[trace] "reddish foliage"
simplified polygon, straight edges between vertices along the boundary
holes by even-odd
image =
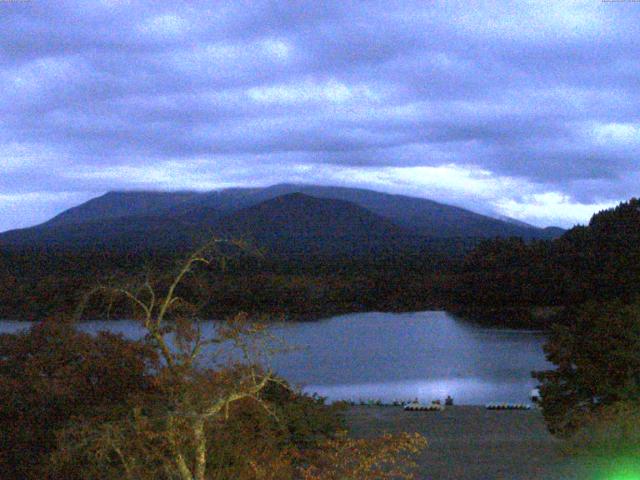
[[[134,392],[150,388],[152,383],[150,368],[156,361],[156,354],[143,344],[126,340],[120,336],[109,333],[100,333],[95,337],[79,332],[70,323],[50,321],[35,325],[28,331],[15,335],[0,335],[0,447],[2,454],[0,461],[0,479],[37,477],[37,467],[55,446],[55,431],[65,425],[72,417],[97,414],[101,407],[112,406],[123,402]]]

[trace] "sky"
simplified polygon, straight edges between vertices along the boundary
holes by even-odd
[[[37,224],[63,210],[111,190],[206,190],[235,186],[263,186],[284,182],[353,186],[424,197],[489,214],[510,216],[539,226],[584,224],[596,212],[638,195],[640,175],[640,1],[428,1],[263,1],[193,2],[0,0],[0,231]]]

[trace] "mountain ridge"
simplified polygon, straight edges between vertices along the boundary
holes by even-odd
[[[427,199],[354,188],[311,185],[279,184],[261,188],[235,188],[206,192],[113,191],[66,210],[48,221],[34,227],[0,233],[0,245],[69,244],[108,246],[110,241],[124,243],[181,244],[202,236],[203,232],[255,234],[264,241],[275,242],[279,237],[290,240],[295,237],[317,241],[321,238],[328,242],[339,238],[359,239],[372,238],[381,241],[386,239],[433,238],[488,238],[518,236],[527,239],[555,238],[564,231],[553,227],[545,229],[517,223],[511,223]]]

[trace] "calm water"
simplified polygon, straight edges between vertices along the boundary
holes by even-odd
[[[526,402],[535,382],[529,374],[533,370],[549,368],[541,349],[546,337],[538,332],[484,328],[458,319],[444,312],[418,312],[401,314],[381,313],[361,313],[338,316],[316,322],[290,323],[274,327],[272,333],[296,349],[270,358],[270,364],[279,374],[311,393],[315,392],[330,399],[378,399],[385,400],[418,398],[424,401],[452,396],[458,404],[482,404],[494,401]],[[140,338],[142,331],[136,323],[128,321],[112,322],[86,322],[81,329],[92,332],[106,329],[122,333],[131,338]],[[0,332],[12,331],[26,327],[24,323],[0,321]],[[213,329],[211,322],[206,328]]]

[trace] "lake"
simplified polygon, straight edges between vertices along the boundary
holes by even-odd
[[[317,393],[331,400],[360,400],[379,399],[385,401],[418,399],[428,401],[452,396],[457,404],[483,404],[491,402],[527,402],[530,390],[537,385],[530,371],[550,368],[544,357],[542,346],[547,338],[542,332],[488,328],[464,321],[440,310],[408,313],[359,313],[343,315],[313,322],[295,322],[277,325],[272,328],[273,335],[284,340],[293,350],[273,357],[268,361],[277,373],[310,393]],[[80,328],[93,333],[105,329],[122,333],[129,338],[140,338],[142,331],[138,324],[130,321],[84,322]],[[23,322],[0,321],[0,332],[10,332],[29,326]],[[204,329],[213,329],[213,322],[208,322]]]

